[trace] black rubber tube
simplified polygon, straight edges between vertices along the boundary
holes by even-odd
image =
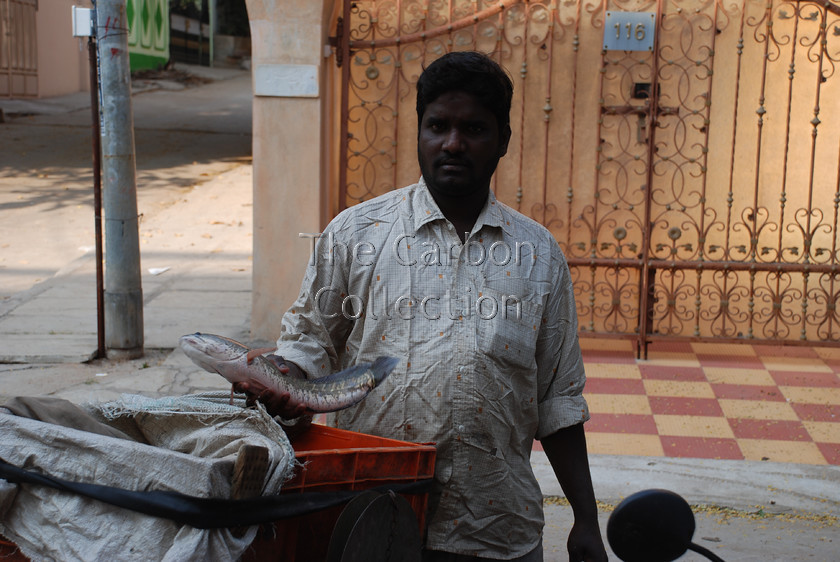
[[[201,498],[170,491],[133,491],[115,487],[93,484],[72,482],[19,468],[0,459],[0,477],[12,483],[40,485],[98,500],[119,507],[203,529],[249,526],[307,514],[345,503],[363,491],[357,490],[291,493],[237,500],[225,499]],[[392,491],[396,493],[419,494],[428,492],[432,479],[426,479],[414,482],[389,484],[371,488],[378,491]]]

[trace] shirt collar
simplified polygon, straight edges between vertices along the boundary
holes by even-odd
[[[428,223],[438,220],[447,220],[432,196],[422,176],[412,197],[412,207],[415,232]],[[497,201],[495,195],[491,190],[483,208],[478,217],[474,229],[477,233],[484,226],[501,228],[509,235],[513,236],[513,226],[509,218],[503,211],[503,205]]]
[[[445,217],[430,193],[424,179],[421,177],[416,187],[413,191],[411,199],[411,208],[413,216],[415,232],[419,231],[421,227],[428,223],[439,220],[446,220]]]

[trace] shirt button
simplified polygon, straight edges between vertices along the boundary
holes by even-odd
[[[458,431],[462,433],[465,429],[464,425],[459,425],[457,429],[458,429]]]

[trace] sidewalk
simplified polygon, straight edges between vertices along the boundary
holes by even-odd
[[[82,388],[77,388],[58,373],[81,372],[97,375],[107,374],[109,369],[126,370],[153,363],[154,358],[164,357],[177,346],[179,336],[197,331],[223,334],[244,341],[249,340],[251,277],[251,166],[243,165],[218,176],[182,197],[178,202],[143,220],[140,227],[146,359],[122,362],[97,361],[83,364],[95,355],[97,347],[96,320],[95,261],[92,251],[73,261],[52,277],[4,304],[5,311],[0,317],[0,362],[12,364],[0,365],[0,396],[32,393],[30,377],[34,372],[63,381],[58,396],[97,399],[111,398],[102,389],[110,388],[112,380],[104,376],[84,379]],[[116,392],[129,392],[142,379],[144,391],[157,391],[148,384],[154,369],[146,368]],[[182,354],[177,351],[172,361],[196,370],[190,361],[178,361]],[[223,378],[208,375],[208,382],[221,383]],[[167,367],[162,367],[161,377],[166,378]],[[211,388],[222,388],[227,385],[211,384]]]
[[[0,139],[0,153],[18,155],[13,161],[0,160],[5,173],[0,181],[0,209],[4,243],[0,255],[0,286],[29,286],[0,300],[0,399],[22,394],[49,394],[82,401],[108,399],[122,392],[182,393],[226,387],[220,377],[200,372],[178,352],[169,358],[181,335],[197,331],[216,332],[247,341],[249,337],[251,276],[252,188],[250,159],[251,93],[248,71],[187,67],[191,74],[213,79],[206,85],[187,89],[170,80],[143,81],[132,98],[134,112],[146,357],[136,361],[89,361],[97,351],[95,266],[90,158],[90,97],[87,93],[46,100],[0,100],[7,122],[0,125],[11,132]],[[194,385],[181,380],[195,373],[201,382]]]
[[[77,402],[109,400],[123,393],[171,395],[229,388],[223,379],[195,367],[177,348],[178,336],[197,331],[218,333],[258,346],[250,337],[252,217],[250,149],[250,77],[247,72],[219,69],[208,85],[183,89],[171,84],[149,84],[133,98],[136,130],[146,357],[132,361],[90,360],[96,350],[95,266],[93,256],[88,93],[58,100],[0,102],[8,121],[0,126],[0,154],[15,154],[14,161],[0,157],[0,403],[15,395],[52,395]],[[636,361],[625,341],[583,340],[592,415],[587,431],[596,495],[612,506],[631,493],[646,488],[666,488],[682,494],[690,503],[739,509],[739,513],[699,511],[696,540],[726,559],[835,559],[839,532],[840,508],[840,357],[819,348],[774,354],[756,346],[674,347],[652,345],[648,361]],[[547,507],[546,560],[562,560],[571,519],[570,509],[551,500]],[[545,495],[552,499],[563,495],[542,451],[535,450],[532,460]],[[608,511],[601,513],[604,533]]]

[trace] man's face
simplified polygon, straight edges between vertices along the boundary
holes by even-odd
[[[422,174],[432,193],[450,198],[470,195],[489,188],[489,183],[499,159],[506,153],[510,132],[509,127],[501,134],[494,114],[480,104],[476,96],[460,91],[451,91],[443,94],[427,105],[419,125],[418,142],[418,158]]]

